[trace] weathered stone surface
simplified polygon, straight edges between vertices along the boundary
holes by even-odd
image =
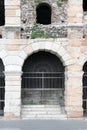
[[[1,58],[3,62],[5,67],[4,71],[5,77],[5,100],[4,117],[8,119],[16,118],[20,118],[21,108],[21,83],[22,67],[27,57],[36,52],[43,51],[45,51],[53,54],[57,56],[61,61],[65,68],[65,107],[69,118],[82,118],[83,114],[83,110],[82,105],[83,100],[82,98],[83,92],[82,90],[83,86],[82,82],[83,76],[83,66],[86,61],[87,63],[87,12],[83,12],[82,6],[83,2],[82,0],[65,0],[63,1],[61,7],[57,6],[57,0],[44,0],[43,2],[49,3],[51,5],[52,11],[52,16],[51,18],[52,24],[48,25],[38,25],[38,28],[51,35],[55,37],[51,38],[44,39],[40,38],[36,39],[31,39],[31,34],[34,22],[36,21],[36,6],[40,3],[35,3],[34,0],[28,0],[24,1],[16,0],[5,0],[5,26],[0,27],[0,34],[2,38],[1,40],[0,38],[0,58]],[[47,117],[47,115],[45,115],[45,120]],[[32,119],[32,115],[28,115],[31,117]],[[39,117],[43,117],[40,114]],[[56,115],[53,117],[56,118]],[[50,115],[49,118],[51,118]]]

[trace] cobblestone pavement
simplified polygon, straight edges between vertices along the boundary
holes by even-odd
[[[9,121],[5,120],[0,120],[0,130],[87,130],[87,120],[81,121],[80,119],[79,121],[75,120],[66,120],[68,121],[64,120],[60,120],[62,121],[58,120],[13,120],[11,121],[7,120]]]

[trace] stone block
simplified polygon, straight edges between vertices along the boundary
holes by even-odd
[[[8,56],[3,59],[5,65],[13,65],[11,64],[16,65],[17,65],[21,66],[23,63],[23,59],[21,57],[17,56]]]
[[[6,65],[5,68],[5,72],[21,72],[21,66],[17,65]]]
[[[8,54],[6,51],[7,50],[1,50],[0,52],[0,56],[2,59],[6,57]]]
[[[5,95],[6,100],[9,100],[7,99],[12,100],[21,99],[21,95],[20,92],[16,92],[18,91],[14,92],[6,92]]]
[[[6,26],[20,26],[20,17],[6,17]]]
[[[17,85],[19,84],[15,85],[11,85],[13,86],[9,85],[7,86],[6,84],[5,88],[5,91],[8,92],[20,92],[21,90],[21,85]],[[16,82],[16,81],[15,80],[15,82]],[[21,82],[21,81],[20,80],[20,82]]]
[[[16,80],[18,81],[6,81],[5,84],[7,86],[13,86],[13,87],[17,86],[21,86],[21,81],[19,80],[20,81]]]
[[[5,6],[7,6],[12,5],[10,6],[20,5],[20,0],[5,0]]]

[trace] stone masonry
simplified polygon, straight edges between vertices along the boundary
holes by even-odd
[[[59,57],[65,67],[65,108],[67,113],[67,117],[70,118],[83,118],[83,106],[82,108],[83,100],[83,81],[82,83],[83,75],[83,66],[84,64],[87,60],[87,30],[86,32],[87,21],[86,17],[87,17],[86,13],[83,12],[82,3],[83,5],[83,0],[63,0],[63,3],[61,7],[58,7],[56,3],[58,1],[56,0],[42,0],[42,2],[46,2],[50,4],[52,8],[52,24],[44,27],[44,25],[38,25],[42,28],[46,30],[48,27],[48,33],[52,27],[53,26],[58,28],[64,26],[66,28],[64,32],[65,35],[62,34],[62,29],[60,34],[58,38],[41,38],[31,39],[30,35],[31,33],[30,31],[36,18],[36,14],[35,10],[37,3],[36,4],[34,0],[5,0],[5,25],[0,27],[0,34],[2,35],[2,39],[0,39],[0,58],[2,59],[5,69],[5,101],[4,114],[4,118],[9,119],[11,119],[16,118],[16,119],[20,118],[21,114],[21,83],[22,67],[24,62],[26,58],[32,54],[41,50],[49,52],[54,54],[58,57]],[[58,33],[58,30],[55,32]]]

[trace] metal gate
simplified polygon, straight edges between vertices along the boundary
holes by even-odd
[[[22,76],[22,93],[21,91],[22,99],[22,105],[29,105],[27,104],[36,105],[42,104],[51,105],[55,105],[60,104],[58,105],[64,106],[64,73],[62,72],[24,72]]]
[[[87,72],[85,72],[83,76],[83,107],[84,115],[87,115]]]
[[[0,115],[1,117],[4,113],[4,100],[5,88],[5,78],[3,73],[0,73]]]

